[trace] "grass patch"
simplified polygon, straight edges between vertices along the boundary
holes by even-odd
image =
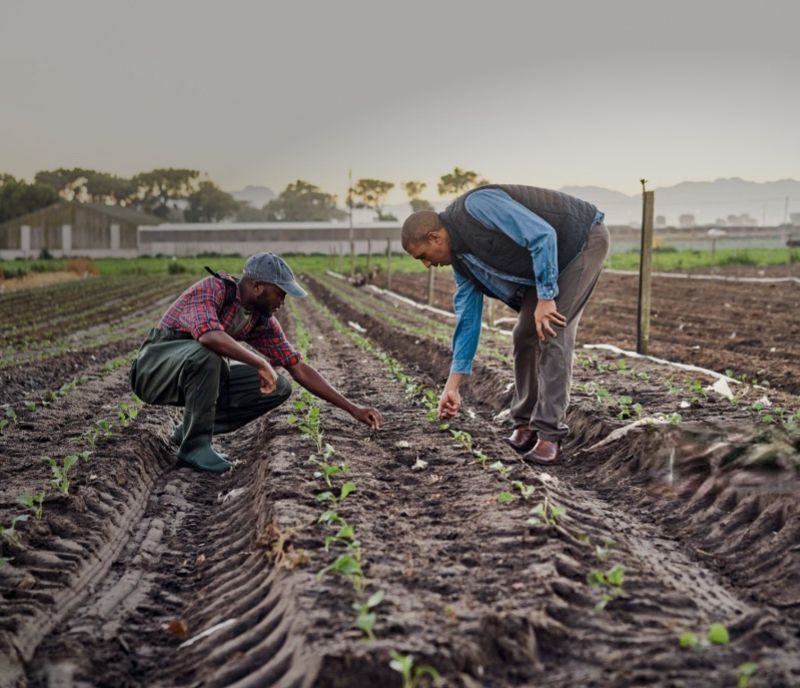
[[[713,256],[711,251],[687,250],[676,250],[672,248],[655,249],[652,256],[653,269],[657,271],[674,271],[717,266],[742,266],[763,267],[771,265],[784,265],[788,263],[800,263],[800,249],[778,248],[718,249]],[[610,255],[607,260],[607,266],[616,269],[636,271],[639,267],[639,249]]]

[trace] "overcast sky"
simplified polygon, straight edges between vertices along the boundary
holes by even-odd
[[[165,165],[198,168],[229,191],[254,183],[279,191],[297,177],[344,196],[348,168],[358,177],[426,181],[433,200],[437,178],[457,165],[476,170],[491,180],[547,186],[597,185],[635,194],[644,175],[656,186],[734,176],[761,181],[800,176],[800,33],[800,2],[760,0],[737,9],[730,1],[602,2],[371,1],[303,2],[58,0],[0,1],[0,170],[30,179],[38,169],[81,166],[127,175]]]

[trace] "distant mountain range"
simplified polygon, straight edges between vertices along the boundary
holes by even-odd
[[[250,203],[253,208],[259,209],[278,196],[268,187],[249,185],[243,189],[236,191],[229,192],[236,200]]]
[[[651,188],[655,193],[655,214],[662,217],[667,225],[678,225],[680,215],[693,214],[696,224],[747,224],[772,226],[780,224],[795,214],[800,214],[800,181],[789,179],[760,183],[734,177],[702,182],[682,182],[673,186]],[[641,194],[630,195],[597,186],[566,186],[558,190],[589,201],[605,212],[607,225],[639,225],[641,221]],[[250,202],[253,207],[260,208],[277,196],[271,189],[261,186],[248,186],[231,194],[237,199]],[[394,214],[401,222],[410,212],[409,203],[388,204],[383,212]],[[355,210],[354,221],[358,223],[373,221],[374,213],[368,210]],[[430,200],[436,210],[444,209],[449,200]]]

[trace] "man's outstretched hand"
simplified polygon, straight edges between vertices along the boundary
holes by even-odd
[[[556,331],[551,327],[554,325],[561,327],[565,327],[567,323],[566,318],[558,312],[556,305],[555,300],[551,300],[539,299],[536,306],[534,315],[537,334],[540,341],[545,341],[545,333],[553,337],[557,336]]]
[[[438,416],[440,420],[446,420],[455,416],[461,405],[461,399],[459,390],[453,388],[445,387],[440,397],[438,405]]]
[[[355,419],[367,425],[371,428],[375,430],[379,429],[383,423],[383,417],[377,409],[370,407],[358,407],[352,414]]]

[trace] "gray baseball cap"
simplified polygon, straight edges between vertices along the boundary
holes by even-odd
[[[306,292],[296,283],[292,270],[283,259],[270,252],[262,252],[250,256],[244,264],[243,276],[257,281],[275,284],[289,295],[296,297],[306,297]]]

